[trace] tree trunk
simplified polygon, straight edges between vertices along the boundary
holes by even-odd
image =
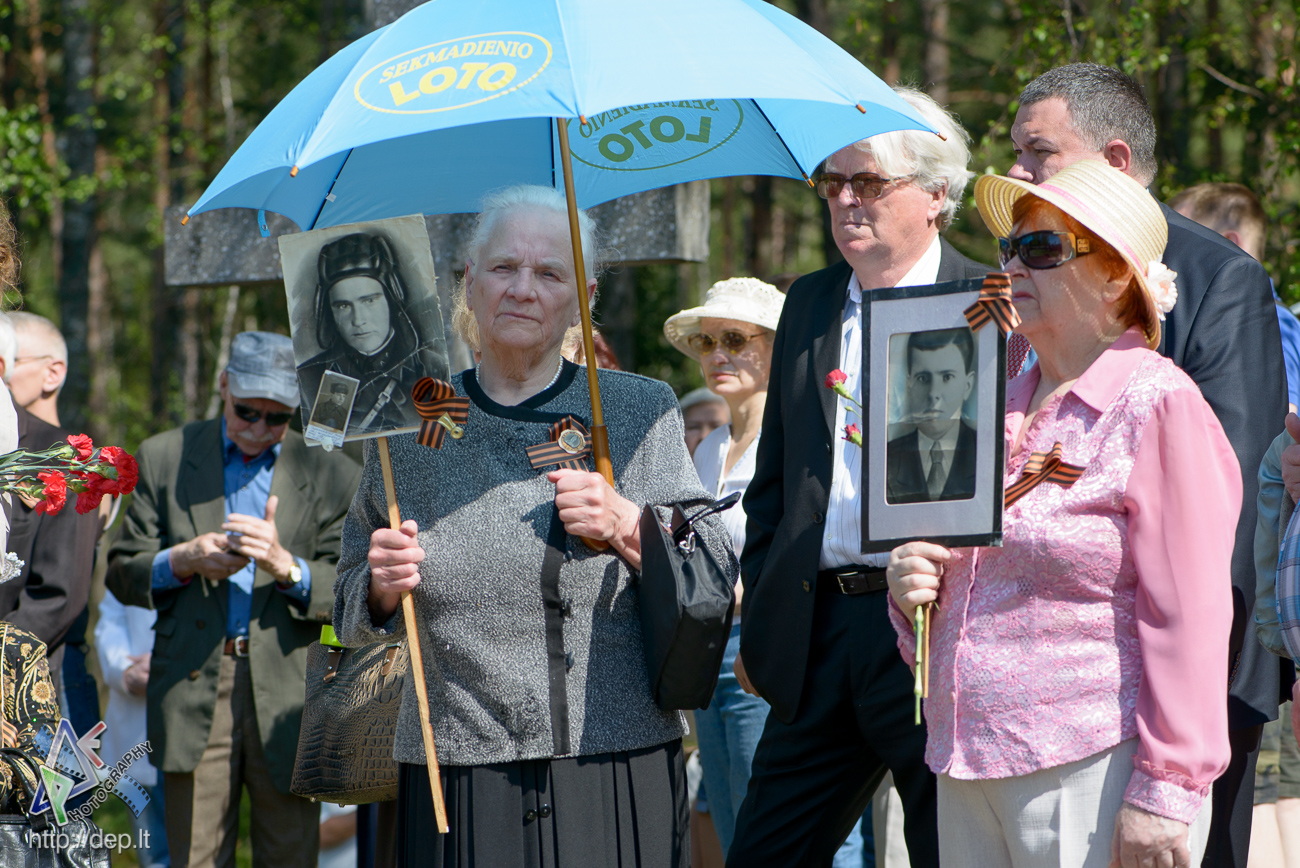
[[[174,101],[181,97],[173,72],[181,46],[176,40],[179,32],[173,18],[184,16],[182,10],[174,5],[174,0],[156,0],[154,10],[156,40],[152,67],[166,75],[167,87],[155,87],[152,111],[155,134],[153,154],[153,204],[159,224],[166,219],[166,208],[171,204],[174,188],[172,173],[172,137],[175,130]],[[152,311],[151,409],[155,427],[161,429],[175,426],[180,420],[171,413],[168,400],[173,381],[176,325],[176,299],[172,289],[166,285],[164,273],[164,249],[159,236],[154,252]]]
[[[52,173],[58,170],[58,155],[55,124],[52,112],[49,85],[49,64],[44,42],[44,27],[41,16],[40,0],[25,0],[25,24],[29,45],[29,57],[37,108],[39,112],[42,132],[42,155]],[[51,197],[49,221],[54,278],[57,286],[62,267],[62,237],[64,226],[64,210],[61,195],[57,192]]]
[[[747,250],[747,269],[749,274],[762,279],[769,276],[772,259],[772,239],[773,199],[772,178],[768,176],[753,176],[754,190],[752,196],[752,215]]]
[[[924,73],[928,86],[928,93],[941,105],[947,105],[949,91],[950,61],[948,39],[949,5],[948,0],[922,0],[921,6],[925,39]]]
[[[96,196],[92,195],[65,203],[61,248],[62,267],[58,279],[61,328],[68,350],[67,379],[61,396],[62,420],[70,428],[84,427],[87,418],[90,378],[88,335],[91,253],[95,246]],[[94,178],[96,163],[96,133],[93,125],[95,60],[94,31],[89,0],[62,0],[65,103],[68,121],[62,137],[69,181]]]

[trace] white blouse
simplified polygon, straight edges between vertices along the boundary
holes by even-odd
[[[744,492],[756,471],[756,455],[761,433],[756,437],[724,478],[722,473],[726,458],[732,444],[729,426],[723,425],[713,431],[700,442],[694,454],[694,463],[704,488],[717,498],[736,492]],[[741,502],[721,513],[721,517],[731,538],[738,559],[743,549],[746,537],[746,514]]]

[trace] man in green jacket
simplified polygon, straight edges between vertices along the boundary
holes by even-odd
[[[107,585],[122,602],[158,609],[147,694],[149,738],[153,763],[162,770],[167,834],[174,868],[234,867],[241,786],[247,788],[251,802],[253,865],[312,868],[317,864],[319,806],[289,793],[304,700],[307,649],[332,614],[335,573],[343,521],[360,479],[360,467],[342,454],[307,448],[304,438],[287,427],[299,399],[290,338],[265,332],[245,332],[233,339],[229,366],[219,379],[224,411],[219,418],[189,424],[145,440],[137,454],[141,474],[120,535],[110,551]]]

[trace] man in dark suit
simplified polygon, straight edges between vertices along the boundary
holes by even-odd
[[[57,690],[61,686],[65,644],[72,626],[85,611],[91,583],[96,543],[101,528],[98,514],[79,515],[75,509],[76,495],[69,491],[68,501],[57,515],[36,513],[35,503],[14,497],[8,546],[25,564],[17,580],[0,584],[0,617],[34,634],[46,644],[52,679]],[[17,412],[19,447],[34,452],[65,441],[71,433],[59,427],[55,402],[66,372],[64,339],[45,318],[23,314],[48,325],[54,335],[36,333],[32,328],[19,333],[5,316],[0,341],[0,374],[9,384]]]
[[[1192,377],[1217,415],[1237,455],[1242,474],[1243,498],[1232,562],[1234,613],[1229,666],[1231,677],[1227,697],[1232,758],[1229,768],[1214,785],[1212,826],[1203,865],[1218,868],[1245,868],[1249,844],[1256,759],[1263,724],[1277,717],[1279,701],[1288,697],[1293,668],[1267,652],[1256,639],[1251,622],[1255,592],[1253,539],[1256,522],[1257,472],[1266,449],[1282,428],[1287,409],[1284,360],[1269,280],[1257,261],[1218,234],[1161,205],[1170,228],[1163,263],[1177,272],[1178,302],[1166,318],[1160,350]],[[1017,159],[1009,176],[1041,184],[1065,166],[1084,159],[1103,160],[1148,186],[1156,175],[1154,123],[1140,85],[1119,71],[1093,64],[1073,64],[1048,71],[1025,88],[1011,133]]]
[[[908,369],[906,391],[908,410],[906,421],[917,427],[912,431],[888,442],[886,453],[886,501],[895,504],[967,499],[974,495],[976,442],[975,430],[962,418],[962,409],[974,386],[972,333],[966,328],[915,332],[909,335],[906,352]]]
[[[289,337],[250,331],[235,337],[228,366],[220,379],[223,415],[151,437],[138,448],[139,480],[119,538],[110,550],[107,586],[122,603],[158,609],[147,694],[147,727],[153,762],[163,772],[167,837],[173,866],[234,866],[241,789],[246,787],[252,804],[253,866],[314,868],[317,860],[319,805],[289,793],[304,700],[307,649],[332,615],[335,572],[343,521],[360,479],[360,467],[344,456],[308,448],[302,436],[287,429],[299,395]]]
[[[898,89],[945,138],[919,132],[890,133],[850,145],[830,156],[818,178],[818,192],[828,199],[834,238],[846,260],[794,282],[775,337],[768,397],[756,471],[745,498],[748,524],[742,567],[746,589],[737,675],[743,686],[770,701],[772,708],[754,758],[752,776],[727,862],[728,866],[826,866],[855,824],[887,771],[891,771],[904,807],[907,846],[913,868],[938,865],[935,779],[924,763],[925,728],[913,724],[912,678],[899,653],[887,613],[883,559],[860,553],[860,449],[841,438],[849,411],[823,381],[837,367],[847,373],[846,387],[863,399],[861,297],[873,288],[932,283],[985,275],[990,269],[965,258],[938,236],[951,220],[968,181],[968,136],[942,108],[918,90]]]

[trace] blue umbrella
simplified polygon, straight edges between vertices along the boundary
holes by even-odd
[[[576,204],[584,208],[628,194],[697,179],[752,173],[806,179],[825,156],[853,141],[896,129],[931,129],[903,99],[826,37],[762,0],[437,0],[350,44],[301,82],[251,134],[188,213],[237,206],[278,212],[305,230],[402,214],[476,212],[485,191],[522,182],[561,188],[564,176],[561,131],[572,141]]]

